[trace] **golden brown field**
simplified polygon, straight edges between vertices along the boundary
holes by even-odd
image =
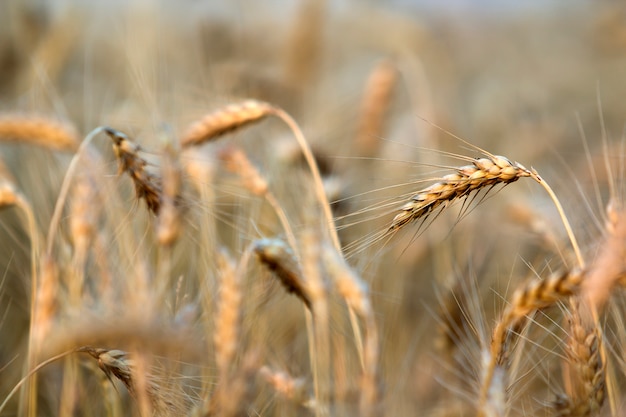
[[[626,8],[617,2],[564,2],[496,10],[469,6],[429,8],[410,3],[322,1],[266,2],[4,0],[0,10],[0,416],[618,416],[626,413],[626,210],[626,145],[623,132],[626,111]]]

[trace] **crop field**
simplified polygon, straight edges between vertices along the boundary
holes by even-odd
[[[626,8],[620,2],[479,2],[298,0],[293,2],[132,0],[128,1],[0,0],[0,416],[317,416],[495,416],[618,416],[626,414],[626,63]]]

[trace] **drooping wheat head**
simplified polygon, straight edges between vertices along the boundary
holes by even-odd
[[[158,216],[161,207],[162,195],[162,186],[160,178],[151,173],[146,170],[147,161],[139,156],[140,147],[129,140],[127,135],[117,130],[110,128],[105,128],[104,131],[113,141],[113,146],[119,165],[119,173],[127,173],[131,178],[134,184],[137,198],[145,201],[150,211]]]

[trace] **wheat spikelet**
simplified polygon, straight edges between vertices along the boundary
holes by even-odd
[[[217,111],[209,114],[200,120],[191,125],[183,135],[181,139],[181,147],[197,146],[255,122],[259,121],[266,117],[274,112],[274,107],[267,103],[254,100],[248,100],[238,104],[233,104]]]
[[[140,147],[129,140],[128,136],[121,132],[111,128],[105,128],[104,130],[114,142],[113,146],[119,165],[119,174],[126,172],[131,178],[135,186],[136,195],[138,199],[144,199],[150,211],[158,215],[161,205],[162,196],[161,181],[155,175],[150,173],[145,169],[147,162],[142,158],[138,154]]]
[[[287,292],[295,294],[306,306],[310,311],[312,307],[312,301],[309,288],[307,284],[303,279],[299,264],[289,247],[283,241],[275,239],[260,239],[255,242],[253,248],[262,264],[266,266],[280,281]]]
[[[378,153],[381,141],[380,138],[385,136],[385,118],[392,99],[393,89],[396,83],[397,75],[397,70],[390,60],[385,59],[379,62],[372,71],[367,82],[362,100],[360,115],[360,122],[355,140],[355,144],[360,155],[367,157],[375,157]]]
[[[0,140],[9,140],[45,147],[49,149],[61,151],[75,151],[78,147],[80,142],[76,131],[74,127],[68,124],[55,120],[38,117],[6,114],[0,116]]]
[[[240,311],[242,299],[241,283],[241,279],[233,262],[223,250],[218,255],[218,269],[221,277],[220,281],[219,298],[217,314],[215,320],[215,333],[214,338],[216,362],[220,375],[220,379],[225,381],[229,376],[229,368],[234,359],[239,339],[240,319]]]
[[[500,184],[507,185],[523,177],[533,177],[533,173],[517,162],[513,162],[502,156],[489,155],[485,158],[474,159],[472,164],[457,168],[455,173],[442,177],[441,181],[417,192],[410,201],[399,209],[400,213],[394,217],[387,232],[393,232],[412,222],[425,217],[440,207],[444,208],[453,201],[469,196],[473,192]]]
[[[580,417],[586,417],[597,414],[602,406],[605,396],[605,369],[602,357],[602,336],[595,324],[590,310],[577,299],[571,299],[570,307],[566,317],[569,329],[565,351],[567,359],[564,371],[566,394],[560,395],[553,404],[557,416]]]

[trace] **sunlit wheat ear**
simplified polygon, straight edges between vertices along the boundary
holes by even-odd
[[[310,292],[306,282],[304,281],[300,266],[298,261],[289,247],[281,240],[275,238],[273,239],[261,239],[256,241],[253,246],[253,249],[262,264],[267,267],[282,284],[286,291],[295,295],[303,302],[310,311],[312,308],[312,302]]]
[[[565,350],[567,360],[564,366],[565,393],[558,396],[552,405],[557,416],[583,417],[597,415],[604,402],[605,396],[605,368],[602,357],[602,336],[594,321],[591,311],[580,300],[573,298],[569,305],[569,310],[566,315],[568,333]]]
[[[575,253],[580,268],[584,268],[584,262],[576,239],[559,200],[547,182],[541,178],[535,170],[530,170],[516,162],[512,162],[504,156],[493,155],[470,144],[462,139],[454,136],[464,143],[484,153],[487,157],[473,159],[472,164],[456,168],[456,172],[442,177],[440,181],[419,191],[405,204],[397,211],[401,211],[393,219],[385,234],[386,235],[392,234],[410,223],[428,216],[436,209],[444,209],[457,200],[468,197],[475,192],[482,190],[489,190],[498,185],[507,185],[524,177],[530,177],[542,186],[548,193],[558,211]]]
[[[554,274],[544,280],[536,279],[524,284],[514,292],[509,304],[503,313],[494,330],[489,353],[486,353],[479,400],[479,415],[484,416],[490,402],[489,394],[493,389],[494,377],[501,369],[506,368],[509,353],[510,341],[521,322],[527,315],[537,310],[549,307],[560,301],[564,301],[579,291],[584,277],[584,272],[578,269]]]
[[[267,103],[254,100],[249,100],[242,103],[231,105],[209,114],[190,126],[183,135],[181,139],[181,147],[197,146],[259,121],[273,113],[274,107]]]
[[[499,184],[507,185],[523,177],[532,177],[532,172],[516,162],[512,162],[501,156],[491,156],[474,160],[472,164],[457,168],[455,173],[444,176],[441,181],[419,191],[412,197],[410,201],[399,209],[400,213],[394,217],[388,230],[390,232],[396,231],[406,225],[427,216],[438,208],[444,209],[454,201],[468,196],[476,191],[491,188]]]
[[[365,87],[361,104],[359,124],[356,137],[354,142],[359,156],[374,157],[379,154],[379,149],[382,142],[381,138],[385,136],[385,125],[387,112],[389,108],[398,75],[398,71],[390,60],[383,60],[377,64],[371,72]]]
[[[234,360],[239,341],[240,321],[241,320],[240,313],[242,298],[241,278],[232,259],[228,255],[224,250],[217,254],[218,258],[218,269],[220,277],[219,298],[217,310],[217,314],[215,318],[215,333],[214,338],[216,362],[220,376],[220,380],[226,382],[230,375],[230,368]]]
[[[74,151],[78,148],[80,141],[76,129],[69,124],[56,120],[30,116],[5,114],[0,116],[0,140],[11,140],[20,143],[30,144],[45,147],[52,150],[63,151]]]
[[[160,178],[151,173],[146,170],[147,161],[139,156],[140,147],[130,141],[127,135],[114,129],[106,127],[104,130],[113,141],[113,148],[119,164],[119,173],[127,173],[131,178],[134,184],[137,198],[145,201],[150,211],[158,215],[161,207],[162,195],[162,186]]]

